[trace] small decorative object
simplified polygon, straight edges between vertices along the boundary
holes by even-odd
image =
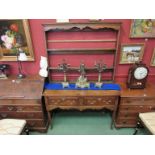
[[[63,88],[68,88],[69,87],[69,83],[67,81],[67,74],[68,68],[70,65],[66,63],[66,61],[67,60],[63,59],[61,64],[58,65],[59,70],[63,71],[64,75],[64,81],[62,83]]]
[[[142,60],[142,58],[144,50],[144,44],[142,43],[138,44],[126,44],[122,45],[121,49],[120,60],[120,64],[129,64],[137,62]]]
[[[95,68],[97,69],[98,73],[98,80],[95,84],[95,87],[101,88],[101,87],[103,83],[101,81],[102,76],[102,72],[106,69],[106,65],[102,63],[102,60],[98,60],[100,61],[95,62]]]
[[[133,20],[132,20],[130,33],[130,37],[133,38],[155,38],[155,19],[135,19]]]
[[[0,61],[17,61],[16,57],[18,53],[18,48],[21,48],[27,56],[27,61],[34,61],[34,58],[32,44],[29,27],[28,20],[19,20],[12,19],[10,20],[0,20]]]
[[[17,76],[17,78],[22,79],[20,78],[25,78],[26,77],[22,72],[22,66],[21,62],[23,61],[27,61],[27,57],[23,50],[20,48],[19,49],[17,55],[18,68],[18,72],[19,72]]]
[[[89,88],[90,87],[90,83],[88,81],[87,83],[87,78],[85,76],[86,72],[85,71],[85,65],[82,61],[80,64],[80,68],[79,71],[81,74],[79,78],[77,80],[76,84],[76,88]]]
[[[39,75],[43,77],[47,77],[48,75],[47,66],[48,68],[47,58],[42,56],[41,55],[40,64],[40,68]]]
[[[155,47],[153,53],[151,60],[151,64],[149,65],[154,66],[155,66]]]
[[[129,69],[127,83],[127,87],[133,89],[141,89],[145,88],[147,78],[149,71],[148,67],[144,64],[142,62],[138,62],[136,63],[131,67]]]
[[[8,69],[11,67],[7,64],[0,64],[0,79],[7,79],[8,73]]]

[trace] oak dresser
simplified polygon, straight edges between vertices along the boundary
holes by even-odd
[[[0,80],[0,119],[9,118],[13,118],[26,119],[28,126],[31,130],[35,130],[39,131],[44,132],[47,130],[48,124],[47,114],[43,101],[42,95],[44,83],[44,78],[42,78],[38,76],[31,76],[23,79],[18,79],[15,77],[8,77],[10,78],[4,80]]]
[[[137,123],[138,119],[138,114],[141,112],[148,112],[155,111],[155,85],[153,84],[147,84],[145,89],[130,89],[126,87],[126,84],[120,84],[121,86],[121,92],[119,104],[118,109],[117,117],[115,125],[117,127],[135,127]]]

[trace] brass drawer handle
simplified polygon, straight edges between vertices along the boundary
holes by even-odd
[[[28,114],[27,117],[29,118],[33,118],[34,116],[34,114]]]
[[[6,108],[10,111],[13,111],[14,107],[13,106],[9,106]]]
[[[23,107],[17,107],[18,111],[23,111]]]
[[[40,110],[40,107],[33,107],[35,111],[36,110]]]
[[[4,113],[2,113],[1,116],[3,118],[7,118],[8,114]]]
[[[34,122],[33,122],[29,124],[29,126],[34,127],[36,123]]]

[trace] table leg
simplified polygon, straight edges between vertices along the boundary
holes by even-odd
[[[116,117],[118,106],[119,101],[118,103],[118,101],[119,99],[118,96],[115,102],[115,106],[113,111],[112,116],[111,129],[113,129],[114,124]]]

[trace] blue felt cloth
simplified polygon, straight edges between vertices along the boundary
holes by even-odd
[[[63,88],[61,83],[45,83],[44,88],[48,90],[121,90],[120,86],[118,84],[110,83],[102,84],[102,87],[100,88],[96,88],[94,83],[90,83],[90,88],[75,88],[75,84],[72,83],[71,85],[70,83],[68,88]]]

